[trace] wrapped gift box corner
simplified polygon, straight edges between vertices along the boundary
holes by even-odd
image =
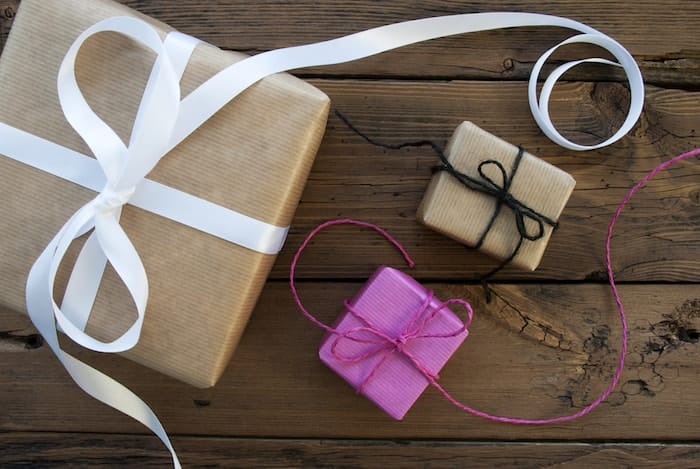
[[[128,358],[198,387],[213,386],[223,371],[240,337],[276,256],[255,252],[128,205],[123,210],[122,225],[142,258],[149,278],[150,296],[140,343],[125,354]],[[245,91],[166,156],[148,178],[274,225],[289,226],[325,129],[330,99],[315,87],[284,73],[266,78]],[[68,124],[61,111],[56,92],[56,78],[59,65],[76,36],[94,23],[112,16],[134,16],[147,21],[164,36],[172,28],[110,0],[23,0],[0,60],[0,121],[89,156],[88,148]],[[96,193],[7,158],[0,157],[1,236],[0,305],[18,311],[26,311],[24,297],[26,277],[34,260],[73,212],[94,197]],[[79,84],[90,105],[126,142],[155,56],[131,40],[112,33],[101,33],[82,46],[76,69]],[[111,268],[106,271],[86,332],[104,341],[121,335],[136,317],[130,297]],[[183,96],[223,68],[246,57],[203,43],[198,44],[181,82]],[[57,283],[64,286],[71,266],[66,265]],[[79,251],[78,243],[74,243],[73,256]]]
[[[395,419],[401,420],[430,383],[428,379],[404,354],[390,348],[375,354],[369,353],[376,344],[347,340],[339,340],[339,335],[368,324],[347,310],[333,326],[337,333],[327,335],[320,345],[319,356],[323,362],[356,389],[362,386],[361,393]],[[409,325],[427,298],[428,291],[410,276],[390,267],[383,266],[376,271],[349,304],[361,313],[378,329],[388,336],[398,338]],[[437,375],[449,359],[467,337],[469,333],[465,330],[451,337],[429,338],[418,337],[407,342],[404,346],[431,374]],[[420,334],[452,334],[463,326],[462,322],[449,308],[441,308],[426,325]],[[433,297],[428,307],[423,314],[430,315],[441,305],[441,301]],[[370,355],[359,361],[343,361],[342,357],[357,357],[365,354]],[[367,340],[376,342],[377,336],[367,335]],[[358,331],[355,336],[364,334]]]
[[[494,197],[465,187],[452,175],[444,171],[437,171],[432,178],[417,212],[418,220],[430,228],[469,246],[475,246],[485,231],[498,203]],[[566,172],[524,151],[519,167],[513,176],[509,192],[514,198],[541,214],[557,221],[575,186],[575,180]],[[451,165],[459,172],[473,178],[479,178],[478,165],[485,160],[497,160],[509,172],[518,154],[517,147],[481,129],[470,122],[464,122],[457,127],[446,148],[446,156]],[[498,259],[506,259],[512,254],[519,242],[520,236],[513,211],[502,206],[491,227],[486,233],[480,250]],[[544,224],[543,236],[535,241],[525,240],[510,264],[523,269],[535,270],[540,263],[553,230],[552,226]],[[496,180],[500,180],[500,174],[488,175]],[[526,227],[533,221],[525,219]]]

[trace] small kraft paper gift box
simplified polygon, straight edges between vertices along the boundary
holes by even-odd
[[[121,207],[120,223],[141,259],[148,276],[148,305],[138,345],[124,353],[127,358],[198,387],[214,386],[229,361],[277,255],[256,251],[128,204]],[[291,221],[326,126],[329,98],[318,89],[287,74],[275,74],[261,80],[236,97],[162,158],[147,178],[284,231]],[[111,0],[23,0],[0,60],[0,122],[90,157],[94,154],[66,120],[57,95],[57,75],[64,56],[79,35],[98,21],[113,17],[132,17],[149,23],[162,39],[173,29]],[[31,265],[65,222],[96,195],[94,191],[12,159],[0,156],[0,238],[0,306],[21,312],[26,311],[25,286]],[[96,114],[127,143],[154,61],[154,53],[137,42],[114,32],[102,32],[88,39],[80,50],[75,67],[79,89]],[[112,267],[107,266],[84,332],[106,342],[125,333],[136,318],[133,300]],[[180,82],[183,98],[223,68],[245,59],[245,55],[223,51],[207,43],[197,43]],[[59,304],[81,244],[79,239],[70,248],[57,277],[55,296]]]
[[[438,373],[467,337],[468,333],[466,326],[449,307],[450,302],[444,303],[433,296],[431,292],[407,274],[390,267],[382,266],[373,275],[352,300],[346,303],[347,311],[341,315],[333,327],[335,332],[326,334],[322,342],[319,353],[321,360],[360,393],[369,399],[395,419],[401,420],[430,383],[428,376],[437,379]]]
[[[539,264],[558,219],[575,186],[575,180],[567,173],[513,145],[481,129],[470,122],[463,122],[455,131],[446,148],[442,163],[433,176],[417,212],[418,221],[434,230],[522,269],[535,270]]]

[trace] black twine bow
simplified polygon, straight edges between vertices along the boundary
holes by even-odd
[[[537,241],[545,235],[545,224],[550,226],[555,230],[558,226],[558,222],[536,211],[513,196],[510,191],[513,179],[518,169],[524,154],[524,149],[520,145],[509,175],[501,162],[491,159],[482,161],[477,168],[480,179],[469,176],[457,170],[448,160],[442,149],[435,143],[429,140],[424,140],[394,144],[388,144],[375,141],[355,127],[343,114],[336,110],[335,114],[354,132],[372,145],[394,150],[410,147],[430,146],[440,158],[441,164],[432,168],[433,173],[440,171],[445,171],[467,188],[490,196],[498,200],[495,209],[479,239],[474,247],[480,248],[491,229],[501,210],[504,206],[512,210],[520,237],[516,246],[508,257],[493,269],[481,277],[480,281],[485,291],[487,303],[491,301],[491,293],[486,281],[504,268],[516,257],[522,245],[524,240]],[[501,178],[500,183],[496,181],[485,172],[486,166],[495,166],[499,171]],[[536,230],[533,234],[528,231],[526,220],[530,220],[536,222]]]
[[[483,276],[480,280],[485,290],[487,302],[491,301],[491,293],[486,281],[508,265],[517,255],[522,245],[524,240],[537,241],[545,235],[545,223],[554,229],[558,228],[558,222],[536,211],[513,196],[509,191],[524,154],[524,149],[520,145],[509,175],[500,161],[490,159],[481,162],[477,169],[481,180],[469,176],[456,170],[448,160],[442,151],[437,152],[442,163],[432,168],[433,172],[444,171],[450,174],[464,186],[469,189],[494,197],[497,201],[496,207],[474,248],[480,248],[504,205],[513,211],[516,224],[520,237],[516,246],[508,257],[503,260],[499,265]],[[487,175],[484,168],[490,165],[495,166],[500,173],[501,179],[500,184]],[[536,231],[533,235],[528,231],[526,220],[533,220],[536,224]]]

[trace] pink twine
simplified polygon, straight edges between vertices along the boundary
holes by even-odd
[[[621,326],[621,347],[615,372],[611,381],[604,391],[594,401],[575,413],[559,417],[540,419],[528,419],[494,415],[475,409],[460,402],[451,395],[436,381],[440,378],[425,369],[418,359],[407,351],[404,346],[407,341],[422,338],[452,337],[464,331],[471,323],[473,312],[468,302],[458,299],[452,299],[443,303],[432,314],[425,316],[420,324],[416,325],[417,321],[423,317],[432,297],[432,292],[429,292],[427,299],[398,338],[390,337],[374,326],[361,312],[357,311],[346,301],[344,306],[367,325],[340,332],[316,319],[301,303],[294,281],[297,263],[301,254],[315,235],[326,227],[342,224],[352,224],[370,228],[380,233],[394,245],[403,255],[410,267],[414,267],[414,263],[401,244],[384,230],[370,223],[349,219],[332,220],[323,223],[310,232],[295,254],[290,267],[290,286],[295,302],[307,319],[328,332],[338,335],[333,345],[333,353],[340,361],[355,362],[363,360],[377,353],[384,352],[384,356],[357,389],[359,393],[392,353],[398,352],[406,356],[440,394],[457,408],[479,417],[494,421],[515,424],[534,425],[567,422],[586,415],[601,404],[610,395],[617,385],[624,369],[628,335],[628,327],[625,311],[615,282],[611,257],[611,241],[614,227],[624,208],[638,190],[645,186],[657,173],[680,161],[700,154],[700,148],[679,155],[659,165],[632,187],[618,206],[608,227],[605,248],[607,273],[613,296],[618,309]],[[420,335],[422,328],[434,317],[436,313],[451,304],[461,304],[467,311],[468,317],[461,328],[453,333],[442,335]],[[379,345],[365,354],[353,357],[345,356],[335,351],[338,344],[343,338],[358,342]],[[376,340],[352,335],[361,331],[377,336]]]
[[[401,353],[408,358],[419,371],[427,377],[437,379],[417,358],[404,347],[406,343],[412,340],[426,338],[441,338],[454,337],[464,332],[471,322],[473,315],[471,305],[466,301],[459,299],[451,299],[442,303],[430,313],[426,314],[433,298],[433,292],[429,291],[421,306],[398,337],[391,337],[385,333],[368,318],[345,300],[344,304],[348,311],[367,325],[361,326],[344,331],[339,331],[323,323],[313,316],[302,304],[297,291],[294,279],[297,265],[300,255],[306,248],[313,237],[322,230],[330,226],[344,224],[352,224],[373,229],[383,236],[399,250],[410,267],[415,265],[413,261],[400,243],[387,232],[381,228],[371,223],[349,219],[340,219],[324,222],[309,233],[295,254],[290,267],[290,286],[295,302],[303,314],[312,322],[324,330],[337,336],[331,348],[333,355],[340,361],[348,363],[355,363],[366,359],[379,353],[385,354],[356,389],[356,393],[361,393],[366,384],[373,378],[392,353]],[[459,328],[452,332],[441,334],[421,334],[422,330],[434,319],[438,312],[453,304],[460,304],[467,310],[467,319]],[[337,350],[339,345],[344,339],[377,346],[360,355],[354,356],[344,355]],[[367,339],[366,335],[374,336],[374,339]]]
[[[388,335],[370,321],[366,316],[356,309],[345,300],[344,304],[348,311],[367,325],[353,328],[343,332],[334,332],[337,336],[330,349],[335,358],[342,362],[349,363],[358,363],[383,351],[384,355],[372,369],[365,379],[357,386],[356,392],[361,393],[365,386],[375,375],[391,354],[397,352],[402,354],[412,362],[416,369],[426,376],[438,379],[440,378],[428,370],[418,358],[404,347],[408,342],[416,339],[433,338],[447,338],[459,335],[466,331],[472,320],[473,312],[470,303],[460,299],[451,299],[442,303],[431,313],[425,315],[435,294],[429,290],[424,301],[409,323],[397,337],[392,337]],[[425,327],[436,317],[438,312],[453,304],[461,304],[467,312],[467,321],[463,322],[460,327],[451,332],[439,334],[421,334]],[[337,347],[345,339],[360,343],[377,345],[379,346],[357,356],[348,356],[337,351]],[[369,339],[352,334],[358,332],[365,332],[378,338]]]
[[[330,333],[336,333],[335,329],[321,322],[308,312],[301,302],[295,284],[295,280],[296,267],[300,256],[315,235],[327,227],[342,224],[352,224],[373,229],[382,235],[396,247],[403,256],[411,269],[415,264],[407,252],[400,243],[387,232],[381,228],[370,223],[351,219],[338,219],[324,222],[312,230],[307,236],[297,250],[292,260],[290,267],[290,287],[295,301],[301,312],[313,323],[319,327]]]

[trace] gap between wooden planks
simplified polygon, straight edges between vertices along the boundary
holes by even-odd
[[[334,467],[372,469],[383,469],[387,467],[416,468],[454,468],[459,467],[490,468],[496,465],[500,468],[547,467],[562,465],[569,467],[619,467],[684,469],[696,467],[700,446],[692,443],[670,444],[572,443],[477,442],[421,441],[407,443],[383,440],[352,440],[254,439],[175,437],[174,442],[184,467],[255,467],[278,468],[305,467]],[[146,436],[58,433],[0,433],[0,461],[10,466],[34,465],[39,459],[45,466],[84,465],[121,468],[131,464],[143,467],[169,465],[169,458],[155,439]]]
[[[561,219],[561,229],[554,235],[540,268],[533,273],[508,269],[497,278],[504,280],[602,280],[602,239],[615,205],[635,181],[664,158],[700,145],[697,126],[700,93],[649,87],[644,114],[632,134],[614,146],[594,152],[578,153],[564,150],[547,141],[533,122],[527,104],[524,82],[411,82],[391,80],[369,81],[347,80],[311,80],[331,96],[335,108],[342,111],[377,138],[395,143],[418,138],[429,138],[443,143],[462,120],[470,120],[508,141],[521,144],[538,156],[570,172],[577,180],[577,187]],[[292,250],[311,227],[325,219],[340,216],[362,217],[381,224],[405,243],[418,262],[416,273],[420,278],[474,280],[494,266],[493,260],[416,224],[414,216],[436,160],[429,149],[391,153],[369,146],[331,116],[328,131],[292,227],[290,238],[271,276],[283,279]],[[619,280],[634,281],[695,282],[698,269],[700,206],[696,161],[688,161],[657,178],[649,188],[639,194],[619,225],[615,259]],[[576,140],[589,143],[610,134],[624,116],[628,93],[621,84],[572,82],[558,86],[552,105],[556,123]],[[328,246],[306,256],[308,265],[300,275],[312,278],[358,278],[368,274],[366,266],[375,257],[376,240],[338,229],[318,241],[321,246],[344,245],[344,249],[331,260]],[[165,20],[178,21],[199,2],[126,2],[132,6]],[[236,2],[224,2],[216,8],[199,13],[212,18],[207,27],[193,20],[189,27],[229,31],[226,8],[239,8],[241,17],[254,14],[253,10]],[[0,0],[1,26],[8,31],[18,1]],[[587,10],[583,5],[582,15],[615,15],[617,6]],[[635,8],[623,20],[647,22],[650,9],[640,13]],[[406,16],[413,10],[388,6],[381,15]],[[677,15],[660,15],[653,20],[677,25]],[[644,46],[653,49],[666,42],[645,41]],[[565,14],[568,8],[580,8],[566,2],[559,6]],[[693,38],[684,38],[684,44],[694,50]],[[304,14],[308,5],[300,3],[298,14]],[[654,35],[671,28],[656,27]],[[634,31],[637,23],[628,25]]]
[[[652,284],[622,287],[633,324],[633,349],[620,391],[592,416],[561,428],[540,429],[504,427],[459,414],[429,390],[403,424],[390,421],[319,364],[314,353],[319,337],[289,304],[283,282],[270,282],[238,353],[218,387],[200,392],[116,357],[96,357],[80,352],[148,397],[173,432],[195,434],[365,437],[368,428],[377,438],[612,439],[697,439],[697,303],[698,285],[661,285],[653,282],[697,282],[697,162],[689,162],[658,180],[634,200],[636,204],[619,226],[615,267],[622,279]],[[633,134],[611,149],[584,155],[556,150],[537,130],[528,114],[523,83],[413,83],[316,80],[317,84],[383,137],[401,140],[423,131],[446,139],[459,121],[468,118],[511,141],[523,140],[544,158],[570,170],[580,182],[540,270],[534,274],[506,271],[502,279],[577,280],[601,281],[603,230],[617,201],[632,182],[665,157],[697,145],[698,94],[650,87],[644,117]],[[445,372],[445,384],[469,402],[497,410],[553,414],[592,397],[609,375],[616,331],[605,285],[497,285],[498,300],[480,313],[467,343]],[[403,162],[368,147],[332,123],[293,227],[292,235],[273,275],[285,278],[289,255],[307,229],[336,212],[378,221],[398,235],[418,260],[417,276],[439,280],[434,286],[440,293],[462,294],[478,303],[479,288],[460,286],[493,265],[493,261],[419,227],[411,217],[426,185],[433,155],[412,153]],[[125,3],[222,47],[252,52],[323,39],[390,22],[440,14],[483,11],[485,5],[474,2],[355,2],[348,18],[348,3],[270,2],[132,1]],[[399,454],[391,442],[347,447],[344,443],[291,440],[246,440],[232,447],[216,439],[179,438],[185,455],[239,456],[256,452],[252,460],[267,466],[279,453],[284,460],[341,463],[356,453],[362,467],[396,453],[397,464],[407,465],[427,451],[426,465],[469,454],[466,464],[531,460],[553,463],[695,466],[698,452],[694,446],[604,446],[535,444],[470,446],[459,443],[454,453],[419,441],[418,451]],[[80,394],[44,347],[27,350],[38,343],[24,317],[0,313],[0,401],[8,403],[0,414],[0,429],[143,432],[142,428]],[[308,76],[523,80],[538,55],[570,32],[540,28],[485,33],[440,40],[349,65],[303,71]],[[583,20],[620,40],[639,60],[647,82],[673,87],[698,88],[699,36],[686,33],[688,19],[700,15],[694,2],[563,2],[545,5],[532,1],[516,1],[507,8],[551,13]],[[399,262],[380,241],[341,230],[324,235],[306,257],[302,275],[312,278],[363,278],[380,256]],[[608,130],[599,124],[614,117],[625,96],[619,85],[571,83],[558,89],[562,104],[585,97],[578,111],[593,111],[594,119],[563,109],[556,119],[595,137]],[[155,437],[97,436],[93,441],[73,435],[67,449],[72,456],[91,457],[81,447],[92,443],[103,458],[111,448],[125,458],[113,460],[120,467],[146,444],[160,463],[167,463]],[[307,283],[301,286],[329,321],[338,311],[339,300],[359,288],[359,283]],[[48,460],[61,457],[67,435],[8,434],[14,459],[30,444]],[[0,0],[0,45],[9,28],[15,0]],[[572,72],[570,79],[619,80],[619,76],[598,68]],[[559,59],[589,52],[569,48]],[[358,170],[358,157],[372,160]],[[308,28],[309,14],[319,23]]]

